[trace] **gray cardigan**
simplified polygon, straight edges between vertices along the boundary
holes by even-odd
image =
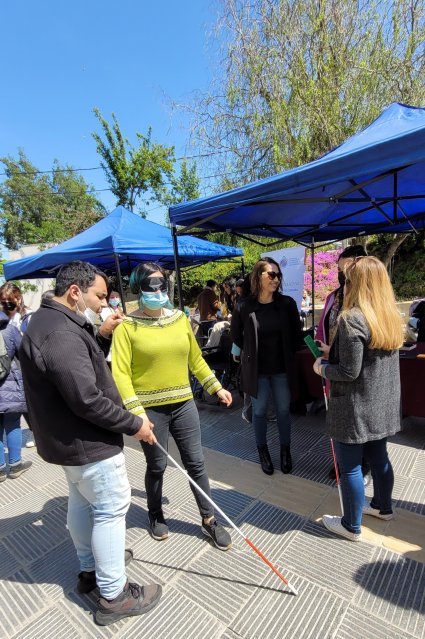
[[[399,357],[397,350],[388,351],[368,348],[370,337],[370,331],[364,316],[359,309],[352,309],[340,316],[337,334],[329,354],[329,363],[324,369],[323,374],[331,383],[331,387],[327,420],[327,431],[337,441],[350,444],[359,444],[393,435],[401,429],[400,416],[400,390]]]

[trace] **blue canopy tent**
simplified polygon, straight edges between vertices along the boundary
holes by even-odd
[[[116,271],[121,282],[121,274],[128,274],[140,262],[146,260],[154,260],[167,269],[173,269],[175,265],[173,239],[170,229],[146,220],[120,206],[111,213],[92,226],[71,239],[32,256],[10,262],[4,263],[4,275],[7,280],[16,279],[27,279],[43,277],[53,277],[60,266],[76,259],[87,261],[108,273]],[[207,241],[196,237],[186,236],[178,239],[178,251],[180,258],[180,265],[184,267],[202,264],[211,261],[243,256],[242,249]],[[180,294],[181,288],[178,280]]]
[[[170,207],[170,219],[173,224],[185,227],[178,235],[194,227],[219,231],[228,230],[232,232],[295,240],[309,245],[312,241],[329,241],[364,234],[418,230],[425,228],[425,109],[407,106],[396,103],[391,105],[369,126],[318,160],[260,181],[220,194]]]
[[[425,228],[425,109],[394,103],[384,110],[379,117],[366,128],[318,160],[274,176],[220,194],[171,207],[169,212],[174,234],[181,235],[194,228],[231,232],[243,236],[247,234],[296,241],[314,248],[315,242],[326,242],[360,235],[393,232],[419,231]],[[184,227],[177,231],[177,225]]]

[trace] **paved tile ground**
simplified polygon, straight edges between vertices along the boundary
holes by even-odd
[[[165,512],[172,533],[166,542],[154,542],[147,533],[146,498],[143,483],[145,464],[139,445],[128,438],[125,452],[132,491],[132,503],[127,520],[127,544],[134,549],[135,559],[127,570],[131,581],[162,583],[165,590],[161,604],[145,617],[125,620],[104,629],[96,626],[91,615],[96,606],[96,593],[81,597],[74,591],[78,564],[66,527],[66,485],[61,468],[45,464],[33,449],[23,449],[24,457],[35,462],[32,469],[16,481],[8,480],[0,485],[0,637],[5,639],[96,638],[119,638],[190,639],[285,638],[392,639],[425,638],[425,421],[407,420],[403,432],[393,438],[390,447],[396,474],[395,495],[397,518],[392,522],[364,521],[364,542],[355,544],[333,536],[319,523],[323,513],[338,514],[339,505],[335,487],[327,476],[330,464],[329,442],[323,433],[324,415],[293,418],[294,473],[285,476],[279,471],[267,478],[258,467],[251,427],[240,418],[240,406],[228,411],[208,402],[200,405],[205,454],[213,490],[213,498],[300,592],[297,597],[290,595],[281,582],[234,532],[234,548],[226,554],[217,550],[201,535],[199,516],[186,479],[174,467],[167,470],[164,490]],[[278,449],[276,427],[270,426],[270,446],[276,466]],[[173,445],[169,451],[178,458]]]

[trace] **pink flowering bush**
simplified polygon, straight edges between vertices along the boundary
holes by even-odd
[[[339,286],[337,274],[337,260],[341,251],[334,250],[325,252],[315,252],[314,256],[315,280],[315,299],[316,303],[324,302],[328,294]],[[304,286],[310,296],[312,292],[311,257],[310,251],[308,251],[307,256],[306,271],[304,277]]]

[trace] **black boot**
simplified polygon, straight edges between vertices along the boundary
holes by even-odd
[[[285,445],[281,445],[280,450],[280,457],[281,469],[284,474],[290,473],[292,469],[292,460],[290,450],[290,446]]]
[[[268,475],[273,475],[274,469],[271,459],[267,444],[266,444],[262,446],[257,446],[261,467],[263,472]]]

